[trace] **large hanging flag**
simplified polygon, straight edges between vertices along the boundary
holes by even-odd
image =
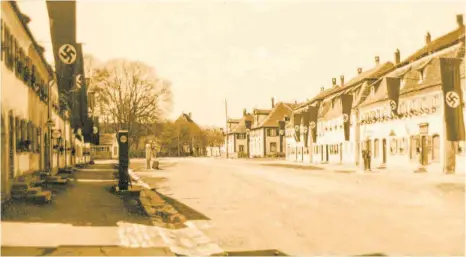
[[[386,85],[390,108],[392,112],[396,115],[398,115],[399,96],[400,92],[400,88],[401,80],[400,78],[386,77],[384,77]]]
[[[465,127],[463,113],[463,104],[464,104],[462,92],[460,84],[460,67],[461,59],[453,58],[440,58],[440,66],[442,87],[444,99],[444,117],[446,124],[446,137],[448,141],[461,141],[465,140]]]
[[[351,114],[353,98],[353,95],[349,94],[342,94],[341,96],[342,110],[344,126],[344,133],[345,141],[349,141],[350,139],[350,134]]]
[[[60,92],[65,93],[71,92],[75,84],[74,74],[77,57],[76,32],[76,1],[46,1],[49,16],[50,28],[55,64],[57,82]],[[72,98],[71,94],[66,94],[69,105]]]
[[[310,115],[309,114],[309,107],[305,107],[307,108],[303,111],[302,115],[303,135],[304,147],[307,147],[308,145],[309,126]]]
[[[309,106],[309,116],[310,124],[309,124],[313,142],[316,142],[317,136],[317,122],[319,105],[315,106]]]
[[[302,115],[301,113],[294,113],[293,116],[293,123],[295,134],[295,138],[297,142],[300,142],[300,130]]]

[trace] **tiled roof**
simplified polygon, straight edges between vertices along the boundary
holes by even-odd
[[[191,129],[193,129],[193,132],[197,132],[201,131],[201,129],[192,119],[188,114],[182,113],[179,118],[175,121],[175,125],[176,124],[182,125],[185,124]]]
[[[462,26],[434,40],[429,44],[420,49],[416,52],[404,60],[399,66],[404,66],[405,64],[416,60],[430,54],[431,53],[448,47],[456,43],[461,40],[464,36],[465,32],[465,28],[466,27]]]
[[[459,52],[461,52],[461,48],[464,47],[464,43],[461,43],[442,50],[430,56],[425,56],[425,57],[393,71],[387,74],[387,77],[398,77],[404,79],[404,84],[400,89],[400,94],[403,95],[407,93],[424,89],[441,83],[441,78],[439,64],[439,57],[458,57]],[[385,83],[381,79],[375,83],[382,84],[376,90],[374,97],[367,98],[366,100],[361,103],[361,107],[363,107],[377,102],[386,100],[388,99],[388,95]],[[425,77],[421,84],[419,83],[420,73],[421,69],[425,73]]]
[[[291,116],[292,112],[292,108],[293,104],[288,104],[280,102],[275,105],[275,106],[271,111],[269,115],[257,126],[254,128],[267,127],[278,127],[278,122],[279,120],[283,120],[286,115]]]
[[[228,121],[226,122],[231,123],[238,123],[242,120],[240,119],[228,119]]]
[[[260,109],[253,109],[253,114],[259,114],[266,115],[270,113],[271,111],[272,110]]]
[[[252,121],[253,120],[253,116],[250,114],[246,114],[240,121],[238,125],[234,127],[230,133],[230,134],[241,133],[246,133],[246,122],[244,121],[248,120]]]
[[[368,79],[376,79],[393,69],[394,65],[390,62],[386,62],[376,66],[373,68],[363,72],[350,80],[342,86],[333,86],[333,87],[320,92],[320,93],[309,101],[300,105],[295,108],[297,109],[303,107],[317,100],[326,98],[335,94],[337,97],[341,93],[347,92],[349,90]]]
[[[342,105],[341,100],[342,99],[338,98],[336,99],[335,99],[333,107],[331,105],[331,101],[333,101],[334,100],[330,100],[328,104],[328,111],[324,113],[322,117],[324,120],[328,120],[341,116],[342,114]]]
[[[115,139],[116,141],[116,134],[101,134],[99,135],[100,145],[112,145],[114,141]]]

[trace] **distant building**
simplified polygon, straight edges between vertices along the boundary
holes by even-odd
[[[118,159],[119,153],[119,147],[117,139],[116,133],[112,133],[114,134],[100,134],[100,140],[99,145],[92,145],[92,151],[91,153],[92,159]]]
[[[237,155],[236,146],[235,142],[236,138],[235,134],[231,132],[238,126],[238,125],[241,120],[242,119],[228,119],[227,122],[227,130],[225,133],[225,144],[226,150],[228,154],[228,157],[232,157]]]
[[[280,135],[279,126],[279,121],[285,119],[285,116],[291,115],[293,108],[295,104],[278,102],[276,105],[272,97],[272,110],[261,110],[255,109],[253,115],[253,124],[249,135],[250,137],[250,157],[262,157],[273,156],[275,157],[285,155],[284,140],[284,136]]]
[[[174,123],[176,127],[177,133],[176,148],[174,152],[177,152],[179,156],[204,156],[206,149],[206,144],[202,135],[202,130],[198,124],[193,121],[191,113],[182,113],[179,117]]]
[[[231,158],[244,158],[249,157],[249,153],[247,135],[248,131],[247,127],[247,123],[251,124],[253,117],[252,115],[247,113],[246,108],[243,111],[243,116],[229,134],[229,138],[231,139],[229,143],[229,148],[233,151],[230,151],[229,156]]]

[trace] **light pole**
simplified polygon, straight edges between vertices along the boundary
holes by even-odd
[[[47,158],[46,163],[47,161],[47,169],[52,170],[52,157],[53,153],[52,148],[53,150],[52,139],[52,127],[56,126],[55,125],[55,123],[52,117],[52,88],[55,83],[55,79],[51,79],[48,84],[48,119],[46,124],[48,129],[48,135],[46,139],[48,142],[48,147],[47,152],[48,150]]]

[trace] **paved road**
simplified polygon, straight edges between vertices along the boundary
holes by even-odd
[[[465,244],[464,181],[462,177],[431,177],[425,174],[417,176],[387,176],[383,174],[353,174],[264,166],[254,162],[200,158],[174,159],[178,163],[158,172],[136,172],[144,181],[159,188],[160,192],[190,207],[199,213],[195,215],[194,224],[226,251],[233,251],[267,249],[277,249],[291,255],[336,255],[382,253],[389,255],[464,255]]]

